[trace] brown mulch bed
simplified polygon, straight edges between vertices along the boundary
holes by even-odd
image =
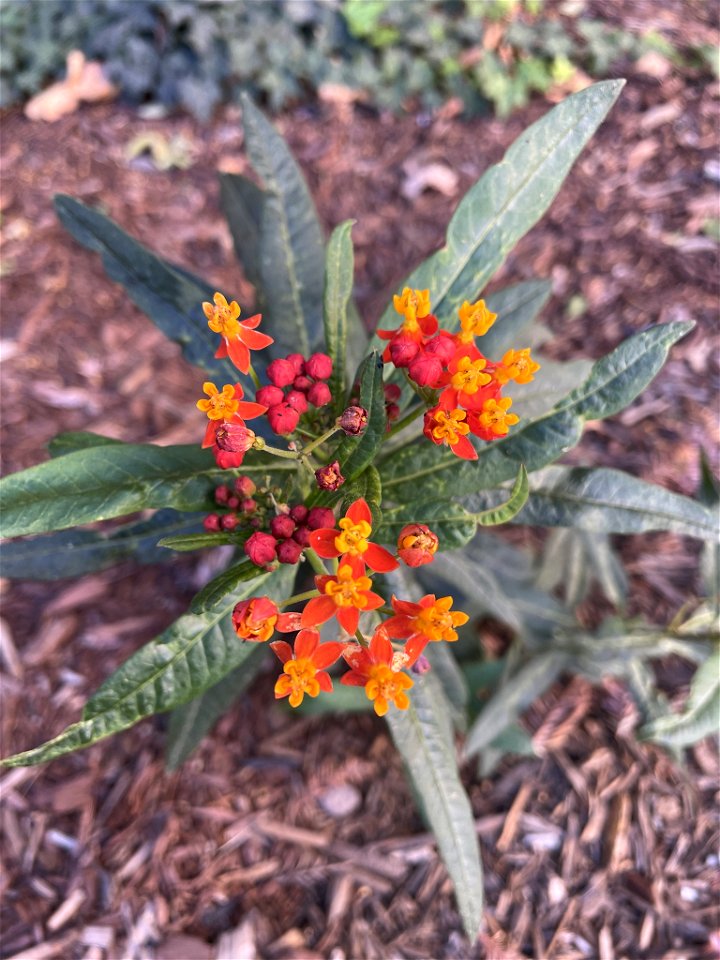
[[[229,713],[179,774],[163,772],[161,718],[43,769],[10,771],[0,781],[0,813],[4,837],[2,956],[45,958],[376,957],[709,957],[718,949],[717,756],[711,744],[700,744],[678,766],[657,748],[634,742],[632,709],[621,687],[609,680],[595,691],[573,680],[558,685],[526,718],[547,744],[543,758],[504,763],[490,779],[466,773],[487,873],[487,932],[478,946],[464,940],[446,875],[421,824],[384,725],[369,715],[300,720],[272,703],[268,676]],[[5,117],[2,150],[2,308],[3,474],[43,460],[47,441],[61,430],[90,429],[131,441],[196,442],[198,375],[104,275],[98,260],[67,237],[54,218],[51,194],[64,191],[103,208],[139,239],[247,303],[252,292],[237,272],[218,204],[215,169],[246,170],[237,111],[228,109],[207,129],[184,117],[153,122],[114,104],[82,111],[51,126],[32,124],[15,112]],[[698,327],[675,348],[662,374],[628,410],[609,421],[590,425],[573,462],[614,466],[688,494],[696,489],[701,445],[718,468],[718,246],[702,232],[705,221],[718,215],[715,162],[720,88],[705,79],[634,73],[617,106],[577,165],[548,215],[521,243],[498,275],[498,285],[535,276],[552,276],[555,294],[544,318],[554,332],[553,356],[599,356],[647,324],[691,317]],[[277,121],[305,171],[326,228],[354,216],[358,304],[373,323],[391,289],[415,262],[440,244],[450,214],[465,189],[547,105],[537,101],[505,122],[485,118],[462,123],[449,108],[433,118],[376,116],[362,108],[333,102],[295,110]],[[2,584],[3,754],[36,744],[78,718],[84,700],[120,662],[174,619],[213,570],[213,558],[180,557],[161,569],[126,565],[76,582]],[[632,610],[664,623],[698,590],[697,543],[671,534],[623,538],[621,552],[632,578]],[[127,144],[147,130],[187,139],[190,168],[159,173],[146,159],[127,160]],[[627,3],[628,15],[680,24],[687,4]],[[442,186],[409,198],[414,173],[434,163],[447,169]],[[548,738],[547,725],[573,710],[578,725]],[[585,308],[572,317],[565,308],[572,297]],[[718,31],[699,18],[711,43]]]

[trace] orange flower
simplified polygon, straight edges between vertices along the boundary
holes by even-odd
[[[371,639],[369,649],[353,644],[348,644],[342,655],[352,670],[341,678],[341,683],[345,685],[364,686],[367,698],[373,702],[375,712],[379,716],[383,716],[387,713],[390,701],[399,709],[404,710],[408,708],[410,702],[406,692],[413,686],[413,680],[398,668],[398,662],[408,659],[401,654],[398,658],[381,626]]]
[[[435,595],[426,595],[417,603],[399,600],[393,596],[391,602],[396,615],[383,622],[383,628],[389,636],[399,639],[407,639],[405,650],[411,664],[415,662],[428,643],[441,641],[454,642],[459,638],[455,628],[468,622],[468,615],[459,611],[450,611],[454,599],[450,596],[436,599]]]
[[[511,398],[486,399],[480,412],[472,412],[468,414],[469,429],[476,435],[482,439],[488,441],[506,436],[510,427],[518,423],[519,419],[517,415],[507,412],[512,403]]]
[[[403,527],[398,536],[398,556],[410,567],[417,567],[432,562],[439,545],[438,537],[425,524],[412,523]]]
[[[465,343],[472,343],[475,336],[484,336],[495,322],[497,315],[488,310],[485,301],[481,299],[472,305],[466,300],[459,309],[461,331],[458,335],[458,341]]]
[[[450,408],[447,398],[443,395],[439,404],[425,413],[423,431],[426,437],[437,445],[448,445],[454,454],[464,459],[475,460],[479,457],[467,436],[470,430],[467,420],[466,411],[459,408]]]
[[[437,320],[430,312],[430,301],[429,290],[414,290],[406,286],[400,296],[394,295],[393,304],[396,311],[404,317],[403,323],[393,330],[377,330],[377,335],[382,339],[393,341],[399,338],[408,338],[418,344],[422,343],[425,337],[432,336],[437,330]],[[390,343],[383,354],[383,361],[388,362],[391,358]]]
[[[196,405],[199,410],[206,413],[210,421],[208,425],[202,447],[213,446],[219,421],[228,421],[236,423],[242,423],[246,420],[257,418],[267,411],[267,407],[261,404],[243,400],[244,393],[240,384],[228,384],[224,385],[221,392],[211,381],[205,381],[203,385],[203,390],[208,399],[200,399]]]
[[[232,301],[229,305],[222,293],[216,292],[213,297],[214,305],[207,302],[202,303],[203,310],[208,320],[208,325],[212,331],[219,334],[223,338],[223,342],[215,354],[216,358],[229,357],[232,363],[243,373],[248,373],[250,366],[250,350],[261,350],[274,342],[273,338],[254,330],[262,320],[260,313],[243,321],[238,320],[241,311],[237,301]]]
[[[270,646],[283,664],[283,673],[277,680],[274,690],[276,699],[288,697],[291,707],[298,707],[302,702],[305,694],[315,698],[321,691],[332,692],[332,681],[325,669],[337,661],[342,654],[345,644],[340,642],[320,643],[320,636],[317,630],[305,629],[298,632],[293,649],[286,641],[274,641]]]
[[[276,629],[281,632],[289,632],[299,629],[299,615],[294,613],[281,614],[276,604],[267,595],[238,603],[233,610],[232,617],[233,628],[241,639],[257,642],[267,642]]]
[[[398,564],[389,551],[369,541],[372,531],[372,514],[366,501],[361,497],[349,507],[345,516],[337,522],[340,532],[334,528],[321,528],[310,533],[310,545],[320,557],[328,559],[335,558],[343,555],[360,559],[376,572],[388,572],[397,568]]]
[[[519,384],[525,384],[531,382],[534,378],[534,374],[540,369],[540,365],[532,359],[530,347],[517,351],[512,349],[506,352],[501,363],[497,365],[493,375],[497,382],[503,385],[512,379]]]
[[[372,581],[365,574],[364,562],[356,557],[349,557],[341,563],[336,576],[324,575],[314,578],[321,595],[310,600],[302,612],[301,623],[303,627],[315,627],[336,616],[340,624],[348,633],[353,634],[357,630],[360,611],[373,610],[383,605],[383,598],[371,591]]]

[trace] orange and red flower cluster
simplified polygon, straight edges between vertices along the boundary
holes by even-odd
[[[408,377],[419,386],[440,391],[436,404],[425,413],[424,434],[435,444],[448,446],[458,457],[477,460],[477,453],[469,438],[470,433],[486,441],[506,436],[510,427],[518,422],[518,416],[509,412],[512,400],[501,395],[502,387],[509,382],[528,383],[540,366],[531,357],[529,349],[507,351],[500,363],[490,362],[475,345],[475,339],[486,334],[496,319],[482,299],[472,304],[466,301],[459,309],[460,332],[456,334],[438,328],[438,321],[430,312],[430,292],[405,288],[401,296],[394,296],[394,309],[403,316],[403,323],[395,330],[378,330],[378,336],[389,341],[382,358],[407,371]]]

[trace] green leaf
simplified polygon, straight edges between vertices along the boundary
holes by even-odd
[[[241,666],[233,670],[216,684],[188,703],[174,709],[170,715],[165,756],[167,769],[173,771],[179,768],[209,732],[219,717],[229,709],[245,690],[256,675],[267,649],[264,644],[253,644]]]
[[[267,326],[275,340],[274,350],[278,353],[299,352],[305,356],[322,346],[322,316],[324,273],[324,247],[322,233],[315,209],[301,172],[282,138],[245,94],[242,98],[242,118],[247,151],[253,166],[262,178],[265,188],[260,235],[260,251],[259,266],[267,315]]]
[[[554,466],[546,468],[534,475],[530,483],[531,493],[524,508],[513,520],[527,525],[571,527],[596,533],[637,533],[655,530],[666,530],[703,539],[718,540],[719,529],[717,516],[699,502],[638,479],[618,469]],[[487,491],[474,495],[469,502],[471,509],[490,508],[500,501],[501,491]]]
[[[529,483],[527,471],[522,464],[515,481],[509,498],[495,507],[484,509],[480,512],[475,514],[474,518],[480,526],[490,526],[502,524],[511,521],[522,509],[528,499],[529,491]],[[498,491],[498,499],[504,494]]]
[[[348,712],[367,712],[372,710],[372,704],[365,694],[364,688],[341,686],[336,683],[331,694],[321,692],[317,698],[306,697],[295,711],[303,716],[326,716],[330,714],[342,714]]]
[[[451,737],[448,730],[448,705],[438,680],[431,673],[416,682],[410,693],[410,708],[405,711],[391,709],[386,717],[396,746],[402,757],[412,784],[422,803],[425,815],[436,838],[439,850],[453,884],[465,932],[472,942],[477,936],[482,918],[483,900],[482,870],[472,809],[460,778]]]
[[[60,194],[55,196],[55,205],[61,224],[85,247],[100,254],[107,277],[123,286],[131,299],[170,339],[180,344],[184,358],[207,372],[210,377],[220,381],[233,383],[238,380],[238,372],[228,360],[218,360],[213,357],[218,344],[217,337],[210,333],[202,309],[202,302],[212,300],[214,289],[199,278],[161,259],[131,237],[109,218],[69,196]]]
[[[355,501],[361,498],[365,499],[372,513],[372,526],[377,529],[381,526],[382,516],[380,505],[382,501],[382,490],[377,469],[371,464],[354,480],[343,485],[340,513],[344,514]]]
[[[213,604],[203,604],[196,598],[189,611],[157,638],[142,648],[113,673],[86,705],[81,720],[65,729],[59,736],[35,748],[1,761],[5,766],[25,766],[47,761],[90,745],[112,734],[131,727],[144,717],[171,710],[197,697],[247,660],[256,649],[254,644],[241,641],[232,628],[231,611],[239,601],[261,593],[277,600],[286,597],[291,589],[296,568],[285,565],[270,574],[262,574]]]
[[[394,543],[403,527],[409,523],[420,521],[428,526],[438,537],[440,542],[439,547],[443,551],[456,549],[465,545],[474,535],[477,528],[476,518],[459,503],[449,500],[426,500],[384,510],[382,524],[377,535],[381,542]]]
[[[640,738],[654,740],[672,747],[684,747],[689,746],[708,736],[716,734],[720,725],[720,651],[717,651],[698,668],[693,678],[688,699],[683,710],[679,713],[669,714],[655,718],[643,726],[639,732]]]
[[[546,304],[552,291],[551,281],[535,280],[511,286],[490,295],[486,299],[486,304],[489,310],[498,315],[494,324],[482,338],[481,345],[484,355],[499,361],[507,350],[527,345],[520,340],[530,337],[530,329],[537,316]]]
[[[449,225],[446,245],[422,264],[404,281],[403,286],[430,290],[434,312],[446,328],[457,322],[456,312],[464,299],[474,299],[522,236],[541,218],[553,200],[574,162],[619,95],[625,81],[611,80],[596,84],[567,98],[521,134],[509,149],[500,163],[490,168],[462,199]],[[390,304],[380,320],[379,327],[390,328],[394,325],[394,311]]]
[[[220,202],[230,230],[236,255],[243,267],[246,277],[255,287],[260,301],[263,296],[260,267],[260,234],[265,196],[263,191],[247,177],[237,174],[220,173],[219,177],[220,181]]]
[[[331,235],[326,254],[324,301],[324,316],[325,348],[333,362],[333,373],[328,383],[334,400],[334,410],[337,417],[344,408],[347,395],[346,374],[346,361],[348,330],[348,306],[352,292],[354,272],[354,260],[351,233],[352,227],[356,221],[349,220],[337,226]]]
[[[124,443],[123,441],[87,431],[72,431],[59,434],[49,441],[48,448],[51,457],[55,458],[66,454],[99,446]]]
[[[537,420],[559,405],[568,397],[572,390],[576,389],[586,381],[593,367],[592,360],[582,359],[557,363],[540,356],[541,368],[529,384],[512,384],[512,412],[519,416],[522,422]]]
[[[41,580],[52,580],[78,576],[109,567],[127,558],[134,558],[138,563],[148,564],[166,561],[170,558],[160,547],[159,538],[166,534],[182,532],[186,535],[200,527],[202,515],[182,514],[172,510],[161,510],[149,519],[131,523],[106,532],[85,530],[64,531],[32,539],[3,543],[0,547],[0,568],[2,577]]]
[[[627,597],[627,578],[622,564],[614,552],[608,535],[566,528],[553,529],[544,544],[535,581],[537,588],[550,592],[561,586],[566,607],[572,609],[587,598],[593,580],[597,580],[608,600],[618,609],[623,608]]]
[[[0,480],[0,513],[2,517],[2,535],[7,537],[50,531],[111,518],[143,510],[170,507],[186,511],[197,511],[209,506],[210,479],[220,474],[211,453],[194,445],[167,446],[112,444],[77,451],[17,473]],[[279,470],[294,470],[294,464],[280,465],[272,458],[258,455],[242,466],[243,473],[273,473]]]
[[[569,662],[569,657],[566,653],[554,651],[536,655],[516,672],[495,694],[487,703],[470,729],[465,743],[464,756],[470,758],[492,743],[504,730],[518,719],[522,712],[549,688]]]
[[[165,537],[158,541],[158,546],[164,548],[180,552],[187,552],[230,544],[238,544],[238,535],[234,533],[219,531],[217,532],[196,532],[182,533]]]
[[[632,336],[608,355],[595,363],[587,380],[554,410],[537,419],[512,430],[507,437],[481,446],[478,461],[460,461],[453,454],[422,439],[396,451],[379,466],[385,494],[404,501],[441,495],[464,496],[494,487],[516,475],[522,463],[530,473],[547,465],[579,442],[585,420],[610,416],[626,406],[645,388],[665,362],[669,348],[692,328],[692,324],[681,322],[660,325]]]

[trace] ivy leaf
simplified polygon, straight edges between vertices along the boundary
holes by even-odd
[[[276,353],[300,352],[305,356],[322,346],[322,316],[324,273],[324,246],[322,233],[315,209],[301,172],[282,138],[246,94],[242,95],[242,118],[247,151],[253,166],[263,180],[265,189],[260,232],[259,269],[268,318],[268,326],[275,340],[274,349]]]
[[[71,453],[0,479],[0,512],[2,516],[2,535],[7,537],[50,531],[111,518],[151,508],[173,507],[178,510],[197,511],[209,506],[210,480],[220,474],[211,453],[195,445],[166,446],[119,444],[108,444]],[[259,455],[243,465],[242,473],[272,474],[279,470],[294,470],[294,463],[278,466],[273,458]]]
[[[107,568],[128,558],[134,558],[138,563],[146,564],[162,562],[170,558],[160,547],[160,538],[166,535],[187,536],[200,528],[203,515],[182,513],[171,510],[159,510],[152,518],[131,523],[106,532],[86,530],[62,531],[33,539],[10,542],[2,544],[2,576],[9,578],[47,580],[75,577]]]
[[[284,599],[291,589],[296,568],[285,565],[272,573],[266,573],[240,584],[237,589],[212,603],[203,603],[197,597],[189,611],[157,638],[139,650],[108,678],[86,705],[81,720],[65,729],[60,735],[35,748],[3,760],[4,766],[26,766],[44,762],[88,746],[110,735],[129,728],[145,717],[173,709],[197,697],[247,660],[255,652],[255,644],[239,640],[232,627],[231,612],[237,603],[259,593]]]
[[[542,216],[550,205],[576,159],[617,98],[624,84],[624,80],[610,80],[596,84],[567,98],[521,134],[509,149],[502,161],[489,169],[462,199],[448,227],[446,245],[422,264],[404,281],[403,286],[431,291],[433,310],[444,327],[451,329],[457,322],[456,311],[464,300],[473,298],[484,286],[519,240]],[[393,309],[390,304],[378,324],[383,328],[393,328]]]
[[[333,360],[333,372],[328,384],[334,401],[334,408],[336,416],[344,410],[347,391],[345,372],[348,334],[348,306],[352,292],[354,271],[354,260],[351,233],[352,227],[356,221],[349,220],[337,226],[331,235],[326,254],[324,301],[324,326],[326,351]]]
[[[55,197],[56,211],[63,226],[85,247],[100,254],[108,277],[123,286],[131,299],[170,339],[180,344],[183,355],[187,360],[205,370],[211,379],[233,383],[238,380],[238,371],[226,360],[215,359],[214,354],[218,344],[216,337],[210,333],[202,308],[202,302],[212,300],[214,289],[203,280],[161,259],[125,232],[111,219],[71,197],[60,194]]]
[[[439,850],[453,884],[465,932],[472,942],[477,936],[482,918],[483,900],[482,870],[474,820],[471,807],[461,781],[448,724],[450,709],[439,680],[431,673],[416,682],[410,693],[410,707],[405,711],[390,709],[386,718],[396,746],[403,760],[411,783],[422,804],[424,814],[436,838]]]
[[[655,530],[665,530],[707,540],[718,540],[718,516],[698,502],[615,469],[554,466],[544,469],[533,476],[530,484],[531,492],[521,513],[509,519],[528,525],[567,527],[599,533],[637,533]],[[492,490],[476,494],[468,501],[471,509],[491,509],[500,502],[501,492]]]

